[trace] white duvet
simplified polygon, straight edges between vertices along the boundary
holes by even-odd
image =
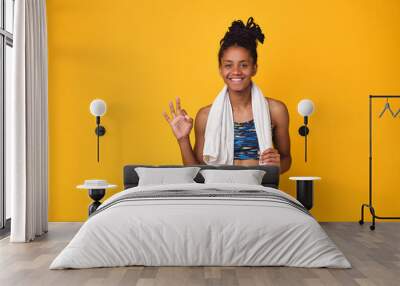
[[[137,192],[179,190],[187,190],[205,192],[209,189],[221,191],[243,191],[260,190],[283,196],[298,203],[294,198],[276,189],[252,185],[224,184],[193,184],[162,185],[131,188],[111,197],[99,207],[104,209],[88,219],[72,240],[50,265],[50,269],[106,267],[136,265],[157,266],[278,266],[351,268],[350,264],[314,218],[291,205],[257,198],[213,197],[191,197],[157,198],[121,201],[112,203]]]

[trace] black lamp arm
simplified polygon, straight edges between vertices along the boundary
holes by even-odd
[[[307,127],[308,123],[308,116],[304,116],[304,125],[301,126],[298,131],[301,136],[305,137],[305,162],[307,162],[307,136],[309,133],[309,128]]]
[[[96,116],[96,124],[97,126],[95,130],[95,133],[97,137],[97,161],[99,162],[100,153],[99,149],[100,149],[99,137],[104,135],[106,132],[105,128],[104,127],[100,125],[100,116]]]

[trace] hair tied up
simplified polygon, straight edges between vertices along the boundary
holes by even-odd
[[[265,38],[264,33],[263,35],[261,28],[260,29],[259,25],[255,24],[254,21],[253,17],[249,17],[248,22],[247,20],[246,28],[254,37],[256,39],[261,43],[263,43]]]
[[[253,59],[255,65],[257,62],[257,46],[258,42],[263,43],[264,41],[264,35],[260,27],[254,21],[253,17],[250,17],[247,21],[247,25],[241,20],[234,20],[228,30],[220,41],[220,48],[218,54],[219,63],[221,64],[221,60],[223,56],[225,50],[232,46],[237,46],[242,47],[248,50],[250,54]]]

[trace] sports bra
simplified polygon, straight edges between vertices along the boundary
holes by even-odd
[[[250,121],[238,123],[234,121],[234,160],[243,160],[252,159],[259,160],[259,145],[257,136],[255,128],[254,120],[250,120]]]

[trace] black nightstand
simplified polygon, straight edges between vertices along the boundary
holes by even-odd
[[[313,206],[313,183],[315,180],[319,180],[322,178],[318,177],[314,177],[305,176],[301,177],[291,177],[288,179],[296,181],[296,199],[303,204],[303,205],[306,209],[311,210]]]
[[[93,200],[93,204],[89,205],[88,211],[89,217],[93,212],[97,211],[96,210],[101,204],[100,200],[104,197],[107,188],[114,188],[118,186],[116,185],[109,184],[104,180],[85,180],[85,184],[76,186],[79,189],[87,189],[88,191],[89,197]]]

